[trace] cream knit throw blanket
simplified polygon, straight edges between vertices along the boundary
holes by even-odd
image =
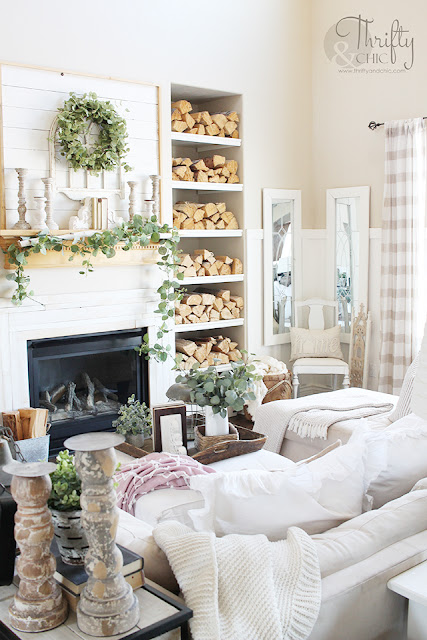
[[[160,524],[154,531],[154,538],[167,557],[184,596],[186,604],[193,610],[194,616],[190,623],[193,640],[305,640],[309,636],[318,616],[321,597],[321,578],[315,546],[310,537],[301,529],[294,527],[288,529],[287,540],[271,542],[263,535],[246,536],[234,534],[217,539],[213,533],[196,532],[177,522],[168,521]]]
[[[303,407],[285,409],[287,400],[279,401],[281,405],[277,412],[277,419],[272,420],[270,413],[262,408],[257,412],[254,428],[258,433],[265,434],[268,438],[264,448],[279,454],[287,429],[294,432],[302,438],[318,438],[327,439],[329,427],[338,422],[354,419],[364,418],[391,411],[395,405],[391,403],[367,403],[354,405],[354,398],[340,398],[340,407],[324,405],[318,402],[310,406],[309,402]],[[330,397],[326,400],[330,403]]]

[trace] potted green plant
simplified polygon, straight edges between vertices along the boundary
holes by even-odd
[[[70,455],[67,449],[58,454],[56,459],[57,465],[55,470],[51,475],[52,488],[48,503],[52,515],[55,537],[62,560],[67,564],[83,564],[88,545],[87,539],[81,524],[81,509],[80,505],[81,485],[74,463],[74,456]]]
[[[227,435],[229,431],[228,418],[228,408],[238,412],[242,411],[246,402],[255,398],[253,391],[253,382],[260,378],[254,373],[255,367],[240,361],[236,363],[232,362],[230,370],[219,371],[213,366],[203,369],[199,369],[199,365],[194,365],[185,375],[179,374],[176,379],[176,383],[185,383],[190,389],[191,402],[205,408],[205,436],[212,436]]]
[[[119,416],[112,424],[117,433],[125,435],[126,441],[140,448],[144,445],[145,437],[149,437],[152,432],[152,421],[151,410],[145,403],[135,399],[134,394],[128,398],[127,404],[121,406],[119,410]]]

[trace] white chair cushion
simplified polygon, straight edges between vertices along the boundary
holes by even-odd
[[[291,349],[291,361],[295,361],[299,358],[334,358],[343,359],[343,355],[340,344],[341,327],[339,325],[325,330],[311,329],[306,329],[295,327],[290,327]]]

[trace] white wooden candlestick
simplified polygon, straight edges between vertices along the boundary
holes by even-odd
[[[103,637],[126,633],[136,625],[140,616],[138,602],[132,590],[131,585],[126,582],[121,572],[123,561],[122,555],[115,542],[115,537],[119,519],[119,512],[116,506],[116,497],[112,478],[116,468],[116,459],[114,447],[123,442],[125,438],[119,434],[98,432],[74,436],[64,441],[64,446],[76,452],[75,460],[76,468],[82,482],[81,506],[82,510],[81,522],[87,536],[89,548],[85,558],[85,569],[88,576],[88,581],[82,592],[77,609],[77,622],[81,631],[90,635]]]
[[[44,196],[46,200],[46,223],[49,230],[55,230],[59,228],[58,224],[54,221],[53,216],[53,178],[42,178],[42,182],[44,183],[45,187],[45,191]]]
[[[152,199],[154,203],[153,206],[153,213],[159,220],[160,212],[160,192],[159,188],[160,176],[158,175],[150,175],[150,179],[152,180]]]
[[[146,214],[147,218],[150,218],[153,214],[153,207],[154,203],[153,200],[146,200],[145,202]]]
[[[137,181],[128,181],[128,185],[130,189],[129,198],[129,220],[131,223],[136,212],[136,191]]]
[[[27,222],[25,217],[27,209],[26,205],[25,190],[25,186],[24,184],[25,178],[28,172],[27,169],[21,168],[17,168],[16,170],[18,177],[19,188],[18,189],[18,208],[19,220],[15,224],[13,228],[18,229],[30,229],[31,225]]]
[[[45,198],[44,196],[34,196],[34,200],[36,205],[36,213],[33,218],[33,228],[35,229],[42,230],[49,229],[46,223]]]

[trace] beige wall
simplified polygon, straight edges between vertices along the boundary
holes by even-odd
[[[423,0],[356,0],[312,0],[313,84],[313,208],[306,218],[306,226],[322,228],[326,225],[325,208],[325,190],[329,188],[364,185],[371,185],[371,227],[380,227],[384,171],[384,128],[371,132],[367,124],[372,120],[380,121],[409,118],[427,115],[427,86],[426,77],[427,41],[425,34],[427,15],[427,3]],[[405,73],[342,74],[326,56],[324,50],[324,39],[328,29],[342,17],[360,14],[375,21],[372,28],[373,32],[384,35],[390,28],[392,20],[399,19],[404,28],[408,28],[414,38],[415,60],[413,68]]]

